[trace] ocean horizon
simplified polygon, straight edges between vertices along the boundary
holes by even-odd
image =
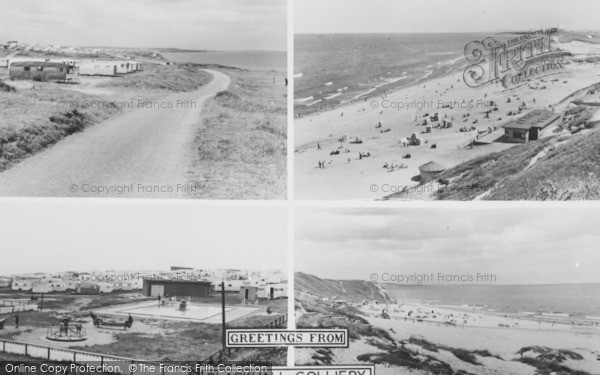
[[[248,50],[246,51],[216,51],[194,52],[164,52],[160,54],[168,59],[180,63],[217,64],[250,70],[270,70],[287,72],[287,52],[283,51],[256,51]]]
[[[556,313],[568,314],[575,317],[595,317],[600,319],[600,283],[584,283],[582,284],[566,284],[492,285],[488,284],[446,285],[409,285],[385,284],[386,289],[400,302],[405,301],[416,301],[433,305],[470,306],[477,306],[500,312],[513,313],[533,312]]]
[[[294,80],[295,86],[295,113],[302,115],[335,107],[395,90],[454,72],[465,66],[464,47],[473,40],[481,40],[491,35],[499,39],[508,38],[508,34],[503,35],[482,33],[437,33],[383,34],[369,33],[365,34],[295,34]]]

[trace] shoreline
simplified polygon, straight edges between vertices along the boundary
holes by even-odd
[[[329,106],[323,107],[313,111],[307,111],[306,114],[300,116],[296,109],[297,105],[303,103],[297,103],[297,100],[303,100],[308,98],[294,99],[294,119],[297,119],[314,116],[318,116],[319,114],[342,109],[356,104],[362,101],[364,102],[377,97],[392,95],[400,91],[422,84],[426,84],[430,81],[452,75],[462,71],[467,66],[463,62],[460,66],[448,71],[437,74],[434,69],[424,76],[417,78],[409,83],[388,89],[382,90],[378,88],[387,86],[403,80],[405,77],[390,78],[397,80],[393,82],[379,84],[365,92],[357,94],[354,98],[345,100],[338,103],[333,103]],[[462,58],[456,58],[445,61],[450,62],[457,61]],[[303,73],[294,74],[294,79],[296,79],[296,75]],[[447,65],[444,63],[440,63],[441,66]],[[318,102],[322,102],[321,98]]]
[[[429,184],[419,185],[420,166],[434,160],[447,170],[462,163],[511,148],[518,144],[497,141],[504,133],[502,126],[535,109],[546,109],[563,112],[571,96],[598,81],[600,66],[579,56],[597,57],[600,53],[597,45],[587,46],[569,44],[561,46],[575,55],[552,77],[535,77],[518,87],[503,88],[497,83],[474,89],[462,83],[462,72],[455,71],[398,89],[382,98],[374,96],[370,101],[363,100],[295,119],[295,171],[296,195],[298,199],[340,199],[379,200],[391,196],[395,199],[433,199],[435,191],[415,194],[411,190],[418,187],[427,188]],[[569,136],[569,132],[552,125],[541,131],[540,140],[554,135]],[[418,145],[406,144],[404,140],[412,137],[421,138]],[[441,127],[442,119],[452,121],[451,127]],[[434,113],[439,113],[439,121],[430,120]],[[317,167],[317,161],[324,162],[324,168]],[[475,140],[479,141],[472,147],[467,147]],[[429,104],[420,107],[411,105]]]

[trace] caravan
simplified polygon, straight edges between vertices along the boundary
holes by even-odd
[[[99,287],[99,290],[100,294],[105,294],[112,293],[114,289],[113,284],[107,283],[98,283]]]
[[[113,290],[116,291],[131,291],[135,289],[135,283],[132,281],[121,281],[119,282],[115,282],[113,285]]]
[[[45,294],[53,292],[51,284],[47,282],[38,282],[32,285],[32,292],[35,293],[45,293]]]
[[[76,291],[79,284],[79,281],[75,280],[70,280],[65,282],[66,286],[66,289],[69,291]]]
[[[50,285],[52,293],[53,292],[63,292],[67,291],[67,284],[63,281],[59,279],[52,279],[47,283]]]
[[[257,292],[257,297],[261,299],[268,299],[273,300],[271,299],[287,298],[287,284],[268,284],[270,285],[260,286]]]
[[[31,281],[27,280],[17,280],[13,281],[11,289],[15,291],[31,291],[33,286]]]
[[[79,64],[79,75],[84,76],[84,75],[91,76],[117,76],[117,67],[116,63],[108,61],[100,61],[98,62],[91,62]]]

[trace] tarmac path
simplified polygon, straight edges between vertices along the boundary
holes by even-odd
[[[215,71],[207,70],[213,77],[212,81],[196,91],[170,94],[159,100],[159,105],[167,108],[136,108],[117,117],[90,127],[79,133],[68,136],[52,147],[29,158],[0,174],[0,196],[59,197],[126,197],[149,198],[187,198],[190,189],[187,176],[190,167],[193,147],[194,131],[201,117],[201,110],[207,99],[229,86],[229,76]]]

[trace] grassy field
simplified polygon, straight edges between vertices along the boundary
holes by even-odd
[[[195,198],[214,199],[285,199],[287,186],[286,141],[287,137],[285,73],[271,72],[258,72],[235,69],[217,69],[232,79],[228,90],[218,93],[214,99],[208,102],[203,110],[203,121],[198,128],[195,139],[196,153],[191,175],[190,182],[198,187]]]
[[[136,332],[116,333],[114,342],[103,345],[91,345],[75,346],[71,348],[80,350],[153,361],[179,361],[200,360],[212,354],[221,348],[221,329],[219,324],[213,324],[163,321],[165,322],[152,322],[160,326],[163,332],[159,333],[140,333]]]
[[[143,64],[143,71],[128,75],[99,84],[98,87],[104,87],[109,88],[122,87],[134,90],[164,90],[174,92],[193,91],[206,84],[212,80],[212,75],[202,70],[196,66],[187,64],[177,65]]]

